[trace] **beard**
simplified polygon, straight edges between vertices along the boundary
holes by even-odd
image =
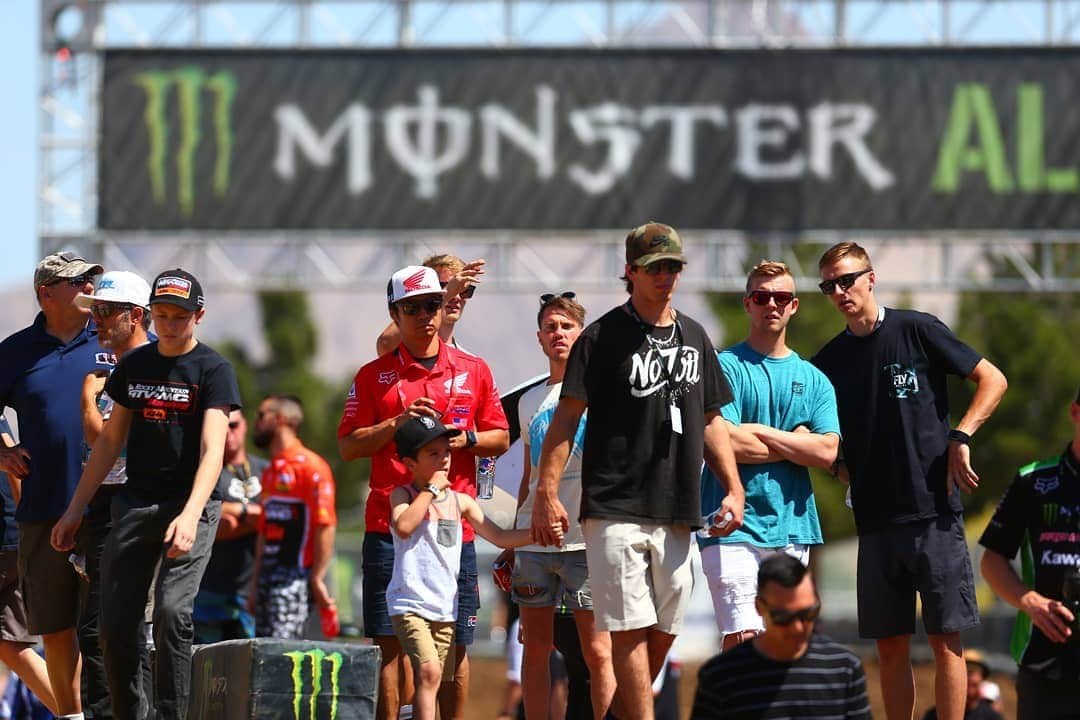
[[[270,447],[274,432],[273,429],[267,430],[260,430],[256,429],[252,439],[253,444],[260,449],[266,449]]]

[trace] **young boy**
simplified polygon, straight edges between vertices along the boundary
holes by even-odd
[[[450,491],[448,474],[451,462],[450,438],[460,434],[462,430],[445,426],[424,415],[404,422],[393,434],[398,454],[413,479],[412,484],[396,487],[390,495],[390,524],[394,547],[393,575],[386,591],[387,606],[395,634],[413,663],[416,689],[413,704],[414,719],[434,720],[437,692],[441,682],[453,676],[454,658],[450,657],[457,614],[457,593],[462,537],[461,518],[467,518],[480,536],[501,547],[516,547],[531,543],[531,530],[504,530],[485,518],[475,500],[466,494]]]
[[[241,406],[234,370],[222,356],[194,338],[195,328],[205,315],[203,289],[191,274],[177,268],[161,273],[151,286],[150,311],[158,339],[125,354],[106,383],[106,391],[115,403],[112,416],[98,437],[68,509],[53,528],[51,542],[58,551],[72,548],[87,505],[123,448],[127,447],[127,482],[112,500],[113,528],[106,541],[102,561],[101,636],[114,716],[118,720],[138,720],[146,716],[145,700],[141,702],[139,663],[144,605],[158,564],[153,623],[157,656],[152,697],[159,720],[185,720],[190,682],[190,650],[193,634],[192,607],[210,552],[220,515],[220,497],[214,494],[222,464],[229,412]]]

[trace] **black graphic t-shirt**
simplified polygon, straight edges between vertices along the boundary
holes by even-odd
[[[588,407],[582,464],[582,502],[579,517],[700,526],[700,474],[704,448],[704,417],[732,400],[732,394],[715,358],[715,349],[701,326],[688,316],[679,313],[677,326],[655,327],[640,324],[623,306],[613,309],[586,328],[572,347],[560,395],[585,401]],[[673,423],[672,402],[678,409],[675,424],[681,419],[681,433]]]
[[[220,407],[229,412],[240,407],[240,396],[234,371],[229,362],[207,345],[200,343],[191,351],[179,357],[167,357],[159,354],[156,341],[135,349],[122,358],[106,384],[106,391],[115,403],[132,411],[133,417],[128,438],[127,491],[150,500],[185,498],[190,493],[199,460],[204,413],[209,408]],[[212,499],[221,499],[215,488]]]
[[[1060,456],[1021,468],[1003,497],[979,542],[985,547],[1009,559],[1014,558],[1022,545],[1030,556],[1024,558],[1025,583],[1047,598],[1061,600],[1065,575],[1069,572],[1080,572],[1080,463],[1069,445]],[[1022,666],[1039,673],[1046,679],[1080,681],[1080,637],[1075,636],[1065,644],[1053,643],[1023,615],[1022,637],[1014,636],[1014,654],[1023,653],[1019,660]]]
[[[254,532],[243,536],[225,540],[216,540],[200,586],[200,590],[230,595],[246,595],[254,569],[254,556],[257,537]],[[270,465],[266,459],[249,455],[247,464],[224,465],[215,490],[224,502],[245,502],[257,505],[261,494],[261,474]]]
[[[859,337],[844,331],[824,346],[811,361],[822,370],[835,387],[842,435],[842,451],[850,473],[852,500],[858,532],[873,532],[895,524],[927,519],[943,514],[961,512],[960,493],[947,494],[946,481],[949,418],[946,379],[949,374],[968,377],[982,357],[956,337],[940,320],[926,313],[889,308],[880,326],[868,336]]]

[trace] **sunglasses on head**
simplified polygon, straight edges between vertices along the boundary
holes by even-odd
[[[98,318],[108,318],[114,315],[121,314],[130,311],[133,305],[124,303],[99,303],[91,305],[90,310],[93,317]]]
[[[768,607],[762,598],[761,602],[765,607],[773,624],[780,626],[786,626],[791,624],[797,619],[806,623],[813,622],[820,616],[821,608],[820,600],[811,606],[797,610],[792,611],[773,609]]]
[[[756,306],[767,306],[771,300],[775,301],[777,307],[783,308],[792,302],[795,297],[794,292],[780,291],[774,291],[756,290],[751,292],[748,296]]]
[[[539,299],[541,305],[545,305],[552,302],[557,299],[561,298],[562,299],[572,300],[576,297],[576,293],[572,291],[566,291],[558,294],[550,293],[545,293],[540,296]]]
[[[475,293],[476,289],[476,285],[470,285],[464,289],[455,296],[464,299],[469,299],[473,297]],[[445,290],[449,282],[440,282],[441,288]]]
[[[399,301],[396,305],[405,315],[410,316],[416,315],[422,311],[428,314],[435,314],[441,309],[443,302],[441,298],[432,298],[427,300],[405,300]]]
[[[679,274],[683,270],[684,264],[676,260],[661,260],[649,264],[644,267],[644,270],[647,275],[654,276],[662,273],[669,274]]]
[[[832,295],[838,285],[842,291],[847,291],[852,287],[857,278],[872,271],[872,268],[866,268],[859,271],[844,274],[835,278],[821,282],[818,286],[821,291],[827,295]]]

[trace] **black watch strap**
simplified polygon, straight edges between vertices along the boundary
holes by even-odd
[[[966,445],[970,443],[971,439],[970,435],[958,429],[954,428],[948,432],[948,439],[951,441],[955,441]]]
[[[478,439],[475,431],[468,430],[465,431],[466,441],[466,448],[471,448],[477,445]]]

